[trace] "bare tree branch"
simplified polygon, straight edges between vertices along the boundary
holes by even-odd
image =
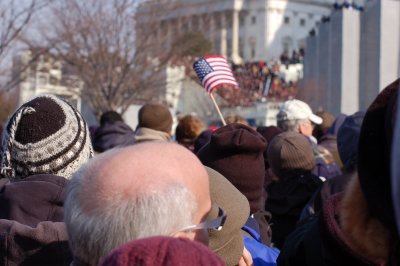
[[[171,61],[173,55],[167,45],[170,37],[163,33],[160,29],[162,14],[168,13],[168,10],[161,10],[156,6],[149,5],[146,12],[138,15],[135,12],[141,1],[137,0],[70,0],[55,2],[51,9],[53,15],[51,25],[52,31],[43,33],[49,48],[67,63],[75,69],[76,73],[85,85],[82,96],[98,114],[108,110],[126,110],[133,102],[160,97],[160,89],[164,87],[166,81],[165,74],[165,68]],[[157,3],[170,2],[164,6],[172,10],[176,8],[170,0],[161,0]]]
[[[4,67],[5,61],[7,57],[10,57],[10,53],[22,36],[23,32],[29,27],[35,14],[46,6],[52,0],[34,0],[26,1],[24,5],[16,1],[8,0],[4,0],[0,2],[0,67]],[[9,91],[14,85],[18,83],[18,79],[13,79],[13,78],[4,84],[0,85],[1,90]],[[9,75],[9,68],[0,70],[0,76]],[[28,66],[24,66],[26,69]]]

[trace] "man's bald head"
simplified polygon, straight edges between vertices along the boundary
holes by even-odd
[[[76,173],[69,186],[65,209],[65,219],[71,240],[71,244],[74,254],[84,260],[85,253],[92,253],[96,249],[98,254],[87,254],[98,259],[117,245],[133,239],[149,236],[170,234],[190,224],[197,224],[204,219],[211,207],[208,176],[204,168],[195,155],[180,145],[164,142],[149,142],[106,152],[92,160]],[[109,243],[102,243],[101,238],[115,239]],[[86,244],[90,242],[87,238],[93,238],[97,243]],[[197,238],[197,234],[192,234],[189,238]],[[92,233],[83,237],[82,232]],[[89,261],[85,259],[88,264],[97,260]]]
[[[165,142],[149,142],[131,146],[126,148],[115,150],[101,154],[93,160],[83,169],[84,173],[82,183],[83,187],[82,192],[82,202],[88,201],[92,204],[89,208],[94,208],[98,205],[102,206],[110,200],[112,201],[116,196],[130,198],[149,190],[154,189],[159,189],[168,184],[175,182],[184,185],[196,194],[198,187],[208,187],[208,180],[206,171],[195,155],[178,145]],[[97,201],[101,198],[101,203]]]

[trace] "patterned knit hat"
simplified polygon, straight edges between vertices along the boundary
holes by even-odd
[[[1,175],[11,178],[22,179],[28,176],[36,174],[52,174],[62,176],[69,179],[75,171],[93,155],[93,153],[87,125],[79,112],[66,102],[56,97],[49,95],[44,95],[35,98],[21,106],[13,115],[10,119],[4,131],[3,140],[3,151],[2,158]]]

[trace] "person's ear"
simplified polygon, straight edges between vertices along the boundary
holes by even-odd
[[[307,131],[305,123],[301,122],[300,124],[299,122],[298,129],[298,130],[300,134],[304,134],[305,132],[306,129]]]
[[[196,235],[192,232],[183,232],[179,231],[177,232],[172,235],[171,236],[175,238],[186,238],[192,240],[194,240],[195,236]]]

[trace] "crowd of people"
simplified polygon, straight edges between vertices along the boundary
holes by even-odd
[[[285,100],[277,115],[277,126],[250,127],[239,115],[227,117],[227,125],[211,129],[196,115],[182,115],[174,129],[172,113],[161,103],[147,103],[138,111],[138,126],[133,130],[116,111],[108,111],[101,116],[99,125],[90,129],[81,114],[67,102],[50,95],[39,96],[25,103],[14,112],[4,127],[2,136],[0,190],[0,262],[5,265],[213,265],[266,266],[279,265],[400,265],[400,237],[396,216],[397,200],[392,197],[391,179],[400,179],[391,175],[391,147],[400,119],[397,114],[400,78],[383,90],[366,111],[335,117],[327,112],[314,113],[307,103],[295,99]],[[249,65],[255,75],[262,69]]]
[[[292,98],[296,95],[297,91],[296,83],[292,82],[286,82],[283,73],[280,72],[280,66],[277,62],[270,66],[264,61],[252,62],[239,65],[234,65],[232,66],[235,77],[242,89],[253,92],[257,97],[255,98],[265,97],[276,100],[287,100],[288,98]]]
[[[305,52],[306,51],[302,48],[300,48],[299,51],[293,50],[291,56],[288,55],[290,54],[286,51],[281,54],[280,58],[280,62],[285,65],[287,66],[291,64],[294,64],[303,63]]]

